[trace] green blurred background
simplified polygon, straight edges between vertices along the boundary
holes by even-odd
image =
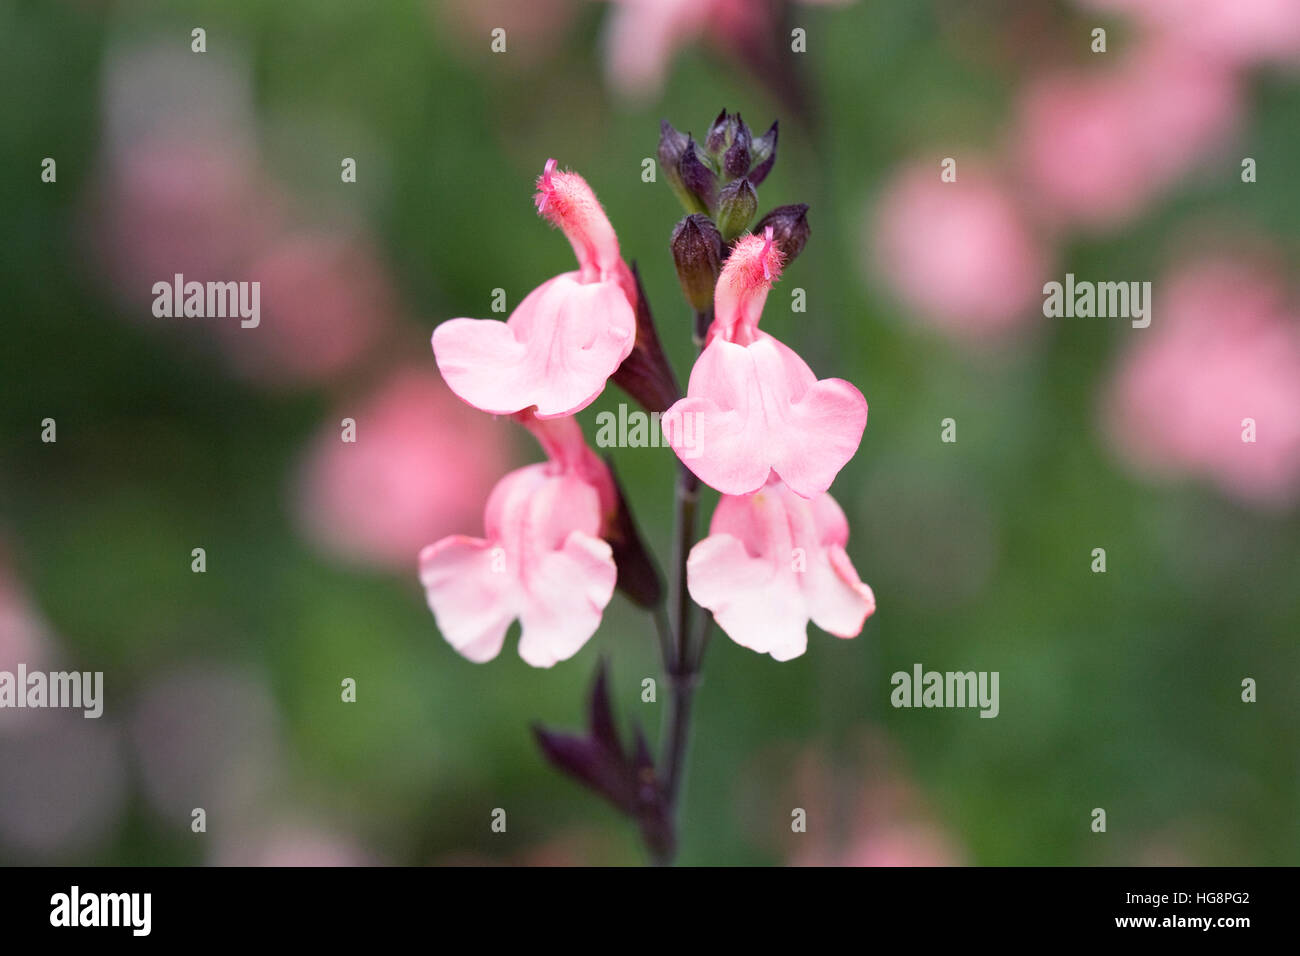
[[[3,341],[0,366],[0,531],[12,572],[72,667],[105,671],[109,787],[63,788],[62,799],[103,801],[102,819],[63,838],[31,843],[14,826],[0,837],[0,862],[207,863],[300,826],[345,860],[641,863],[635,833],[613,811],[542,764],[528,725],[576,726],[598,657],[610,659],[618,714],[657,735],[661,705],[641,702],[641,679],[661,676],[651,622],[617,595],[598,634],[575,659],[543,672],[522,664],[512,645],[487,666],[464,662],[438,636],[414,572],[342,562],[310,544],[293,517],[294,475],[306,443],[367,380],[358,375],[279,389],[244,378],[179,322],[164,329],[148,323],[148,295],[127,302],[102,275],[87,219],[103,180],[106,70],[142,42],[189,54],[190,28],[205,27],[209,57],[232,57],[252,100],[257,161],[320,229],[359,224],[372,236],[399,300],[391,361],[434,367],[427,336],[444,317],[488,314],[492,289],[504,287],[511,303],[573,261],[566,243],[534,215],[530,184],[551,155],[590,180],[640,273],[682,381],[693,351],[666,241],[680,211],[665,184],[641,182],[662,118],[699,133],[723,105],[760,127],[782,120],[779,161],[760,191],[760,207],[807,201],[813,238],[774,292],[763,324],[825,375],[853,380],[872,407],[862,447],[832,488],[851,520],[850,555],[880,604],[859,638],[841,642],[811,628],[808,654],[781,665],[715,635],[706,660],[683,810],[681,863],[766,864],[796,861],[805,849],[789,832],[791,807],[813,807],[808,845],[855,830],[863,791],[876,793],[871,827],[937,834],[946,860],[980,864],[1295,864],[1300,843],[1297,752],[1300,518],[1233,503],[1202,482],[1144,483],[1118,468],[1096,423],[1097,400],[1128,327],[1118,322],[1054,323],[1031,343],[991,352],[963,348],[914,323],[865,269],[865,213],[885,177],[912,156],[995,144],[1026,65],[1004,46],[1015,5],[874,2],[799,12],[811,41],[801,72],[817,116],[805,122],[748,71],[696,44],[679,54],[661,96],[628,104],[605,89],[597,40],[606,3],[573,3],[533,41],[521,25],[504,57],[460,10],[413,2],[0,3]],[[1128,228],[1062,246],[1061,272],[1150,276],[1183,223],[1209,209],[1294,247],[1300,237],[1300,186],[1293,176],[1249,192],[1231,175],[1182,185]],[[184,803],[155,797],[146,754],[141,701],[173,674],[221,675],[239,689],[186,724],[179,782],[251,780],[195,835]],[[940,670],[999,670],[1002,713],[891,709],[888,675],[918,662]],[[1300,150],[1300,85],[1268,73],[1250,79],[1249,154],[1277,170]],[[675,460],[668,449],[627,449],[613,455],[648,541],[666,559]],[[0,771],[13,802],[45,764],[13,747]],[[1033,5],[1037,28],[1061,32],[1088,21],[1067,5]],[[595,414],[624,400],[613,387],[580,417],[593,435]],[[357,186],[338,183],[339,156],[358,158]],[[58,157],[57,184],[38,181],[41,157]],[[807,314],[785,308],[792,287],[807,289]],[[190,548],[207,548],[207,574],[190,573]],[[1259,702],[1241,703],[1240,680],[1259,680]],[[940,420],[957,419],[958,443],[939,442]],[[1107,548],[1108,573],[1090,573],[1092,548]],[[339,702],[342,678],[357,679],[358,702]],[[1107,809],[1108,833],[1090,832],[1092,808]],[[44,417],[58,420],[57,444],[39,441]],[[494,807],[508,810],[508,833],[490,832]],[[519,439],[517,461],[539,457]]]

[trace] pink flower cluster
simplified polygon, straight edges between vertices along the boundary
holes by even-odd
[[[937,165],[915,163],[898,172],[887,185],[872,222],[870,239],[875,269],[889,288],[924,320],[959,340],[992,338],[1017,329],[1030,321],[1052,259],[1023,209],[1000,175],[959,161],[957,182],[941,183]]]
[[[1141,473],[1166,477],[1197,475],[1207,477],[1232,496],[1247,503],[1278,507],[1293,505],[1300,496],[1300,310],[1287,298],[1285,284],[1270,266],[1236,255],[1205,258],[1182,266],[1162,280],[1164,321],[1122,358],[1104,408],[1105,423],[1122,458]]]
[[[331,393],[339,404],[312,440],[293,490],[293,511],[305,536],[332,557],[408,572],[412,554],[428,541],[456,527],[466,513],[478,512],[511,453],[499,430],[472,430],[464,420],[473,413],[456,401],[432,368],[409,369],[406,312],[396,281],[372,237],[332,215],[321,217],[314,199],[275,175],[249,131],[257,128],[248,65],[226,47],[199,58],[177,53],[172,44],[128,40],[105,57],[103,154],[95,191],[87,195],[88,262],[120,297],[129,315],[151,316],[145,295],[156,281],[182,273],[193,281],[248,279],[260,284],[263,315],[257,328],[242,328],[239,322],[149,319],[157,330],[213,346],[242,380],[276,391],[310,388]],[[340,441],[340,420],[356,422],[356,441]],[[455,472],[436,466],[454,452],[465,462]]]
[[[1291,0],[1080,0],[1083,6],[1133,17],[1145,31],[1166,36],[1206,59],[1242,66],[1273,62],[1293,64],[1300,55],[1300,6]]]
[[[715,317],[689,380],[688,394],[663,416],[665,437],[682,460],[703,481],[724,494],[711,521],[710,535],[693,547],[687,564],[689,593],[735,642],[783,661],[805,652],[809,620],[838,637],[855,637],[876,606],[871,589],[860,580],[844,549],[849,534],[846,517],[826,489],[858,448],[867,418],[867,402],[853,385],[840,379],[819,379],[793,350],[757,327],[768,291],[780,274],[783,259],[769,227],[763,237],[749,235],[737,241],[719,276],[714,298]]]
[[[1135,219],[1152,201],[1217,148],[1226,143],[1242,111],[1239,77],[1226,64],[1164,39],[1150,37],[1122,55],[1114,67],[1097,71],[1062,71],[1037,78],[1022,95],[1012,139],[1013,161],[1034,200],[1036,212],[1052,227],[1079,227],[1093,232],[1110,229]]]
[[[411,559],[428,540],[457,530],[468,516],[480,514],[496,478],[513,462],[503,429],[484,429],[474,411],[456,399],[433,369],[403,365],[387,373],[372,393],[345,399],[309,442],[292,488],[295,514],[301,531],[318,549],[341,561],[409,572]],[[340,422],[354,420],[358,433],[356,442],[340,441]],[[455,470],[445,467],[450,460],[458,462]]]
[[[1243,122],[1245,71],[1256,66],[1295,62],[1300,56],[1300,5],[1288,0],[1083,0],[1081,5],[1130,17],[1137,29],[1126,35],[1111,29],[1111,42],[1125,47],[1090,55],[1096,66],[1055,68],[1032,74],[1014,103],[1012,116],[991,157],[951,150],[957,164],[955,181],[941,181],[939,159],[909,163],[885,184],[866,231],[872,270],[919,319],[961,340],[1002,338],[1035,325],[1040,292],[1061,241],[1071,232],[1103,233],[1133,222],[1182,179],[1222,157]],[[1231,176],[1238,163],[1220,159]]]
[[[513,620],[521,621],[520,656],[532,666],[547,667],[573,656],[595,632],[615,587],[618,571],[608,541],[617,510],[617,493],[606,465],[588,448],[574,414],[592,402],[634,347],[636,286],[620,253],[616,235],[590,186],[577,174],[559,171],[550,159],[537,183],[537,210],[565,233],[574,248],[580,269],[554,277],[531,292],[506,320],[451,319],[436,328],[431,341],[440,372],[454,393],[471,406],[491,414],[511,414],[535,435],[549,460],[511,472],[497,484],[486,505],[484,538],[453,535],[426,547],[420,554],[420,575],[430,607],[446,640],[466,658],[480,663],[497,657]]]
[[[272,389],[326,386],[370,361],[385,346],[400,311],[397,292],[373,237],[340,223],[322,225],[308,209],[311,201],[273,174],[249,131],[257,128],[246,63],[228,52],[178,60],[171,45],[127,40],[105,58],[104,150],[96,190],[88,196],[87,219],[96,263],[133,313],[154,282],[181,273],[196,281],[250,280],[261,284],[262,315],[257,329],[242,329],[237,322],[195,324],[242,378]]]
[[[647,98],[661,91],[678,50],[703,38],[742,59],[754,60],[779,37],[783,23],[779,6],[750,0],[614,0],[612,10],[604,25],[604,59],[608,83],[621,95],[639,99]],[[839,5],[853,0],[802,0],[808,5]]]
[[[587,445],[574,415],[595,399],[638,344],[640,295],[635,277],[622,258],[616,235],[589,185],[576,173],[559,171],[551,159],[538,181],[537,209],[570,239],[580,268],[552,278],[530,293],[505,321],[456,318],[437,327],[431,342],[440,372],[456,396],[483,412],[515,416],[541,443],[548,461],[512,472],[499,482],[486,505],[484,537],[449,536],[423,549],[419,570],[429,604],[447,641],[470,661],[496,658],[512,621],[521,621],[520,655],[533,666],[550,666],[575,654],[595,632],[620,576],[612,546],[622,501],[608,469]],[[826,490],[860,444],[868,404],[855,386],[838,379],[819,380],[794,351],[758,328],[764,301],[784,262],[770,226],[763,235],[738,239],[716,281],[714,318],[686,394],[663,415],[664,438],[701,480],[723,493],[708,538],[696,544],[687,564],[689,592],[736,642],[784,661],[804,652],[809,620],[844,638],[858,634],[875,601],[845,554],[848,522]]]

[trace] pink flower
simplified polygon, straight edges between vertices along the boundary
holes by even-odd
[[[89,199],[89,233],[93,238],[97,260],[126,303],[134,304],[147,297],[152,283],[183,272],[188,278],[223,280],[232,277],[245,263],[248,248],[260,245],[279,226],[281,197],[260,181],[251,158],[223,142],[199,142],[175,132],[121,147],[106,164],[99,191]]]
[[[840,379],[819,380],[796,353],[756,327],[769,289],[781,271],[781,255],[768,228],[765,237],[747,236],[738,241],[719,277],[715,295],[715,318],[708,334],[708,343],[692,370],[686,396],[664,413],[663,430],[671,447],[702,481],[727,495],[749,494],[762,488],[774,472],[796,493],[808,498],[824,492],[857,449],[866,423],[868,403],[853,385]]]
[[[923,320],[961,338],[995,337],[1034,321],[1048,258],[1022,210],[1004,185],[970,161],[959,163],[956,182],[944,183],[937,162],[905,169],[887,184],[871,225],[871,241],[875,269],[897,296]]]
[[[704,38],[736,54],[767,49],[780,25],[783,12],[777,5],[744,0],[617,0],[606,22],[603,40],[606,71],[609,82],[620,94],[634,98],[648,98],[661,90],[672,61],[678,50]],[[803,0],[807,5],[841,6],[852,0]]]
[[[627,97],[646,97],[661,89],[672,60],[678,49],[696,40],[704,31],[717,4],[716,0],[620,0],[606,22],[604,38],[607,75],[612,86]]]
[[[1126,57],[1116,70],[1094,73],[1059,73],[1034,82],[1020,104],[1015,149],[1026,182],[1047,217],[1096,228],[1111,228],[1136,216],[1154,197],[1194,166],[1207,151],[1225,141],[1240,110],[1240,90],[1230,69],[1184,48],[1157,43],[1144,45]]]
[[[238,279],[250,255],[285,225],[287,197],[265,179],[252,133],[257,128],[249,66],[238,56],[238,44],[228,44],[198,58],[170,43],[141,39],[126,32],[103,55],[101,157],[97,179],[86,195],[87,230],[95,262],[132,314],[156,322],[149,310],[137,308],[141,300],[148,302],[151,285],[179,273],[200,281]]]
[[[360,365],[377,347],[399,310],[398,297],[386,268],[371,241],[359,236],[304,231],[269,242],[248,264],[246,274],[260,284],[261,323],[254,329],[244,329],[238,321],[218,325],[219,340],[232,363],[243,376],[274,388],[333,381]]]
[[[961,858],[946,834],[936,826],[922,823],[888,826],[864,835],[845,846],[832,865],[843,867],[951,867],[958,864]]]
[[[1259,61],[1289,61],[1300,55],[1300,5],[1291,0],[1085,0],[1086,6],[1131,15],[1145,26],[1164,36],[1189,46],[1201,57],[1207,56],[1245,65]]]
[[[304,461],[295,504],[298,521],[308,537],[329,553],[354,561],[409,569],[411,558],[427,543],[451,533],[481,511],[494,482],[512,463],[507,440],[499,428],[486,427],[478,414],[456,399],[431,368],[396,371],[375,393],[356,403],[340,405],[314,440]],[[355,443],[342,441],[342,419],[351,417],[356,423]]]
[[[849,528],[844,513],[828,493],[806,500],[777,480],[755,494],[743,497],[723,495],[713,515],[709,536],[694,546],[688,558],[688,587],[692,599],[712,612],[717,623],[736,643],[782,661],[803,655],[807,645],[807,625],[810,620],[826,631],[843,639],[856,636],[875,609],[874,592],[861,581],[845,551]]]
[[[495,658],[501,651],[509,624],[517,618],[521,621],[520,656],[534,667],[549,667],[574,655],[595,632],[616,585],[616,568],[610,545],[600,535],[617,508],[616,493],[608,470],[584,442],[580,426],[574,418],[542,421],[527,412],[519,417],[542,444],[550,460],[514,471],[500,481],[489,498],[485,513],[485,538],[453,535],[425,548],[420,556],[420,577],[443,637],[465,658],[479,663]]]
[[[1283,282],[1268,268],[1241,258],[1208,259],[1184,267],[1161,282],[1163,317],[1122,361],[1104,412],[1121,455],[1139,471],[1165,478],[1188,473],[1207,475],[1232,496],[1257,505],[1290,506],[1300,497],[1300,322],[1286,301]],[[1254,442],[1243,439],[1250,432],[1244,420],[1253,419]]]
[[[534,407],[540,419],[571,415],[592,402],[631,351],[635,341],[635,284],[619,252],[617,237],[589,185],[577,173],[557,172],[552,158],[539,180],[536,200],[539,212],[565,232],[578,258],[581,269],[554,277],[532,291],[505,322],[459,318],[444,322],[435,329],[432,342],[438,366],[449,386],[464,402],[491,414],[510,414]]]

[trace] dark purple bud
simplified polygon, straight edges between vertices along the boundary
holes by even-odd
[[[626,813],[632,813],[634,806],[635,794],[627,779],[628,775],[621,756],[617,751],[611,752],[589,736],[549,731],[539,726],[534,726],[534,733],[545,758],[560,771],[608,799]]]
[[[751,154],[752,137],[748,128],[737,114],[737,127],[732,141],[723,157],[722,164],[725,177],[730,180],[742,178],[749,172],[752,161]]]
[[[705,149],[712,156],[720,156],[725,150],[729,142],[728,129],[729,117],[724,107],[711,126],[705,140]]]
[[[625,753],[620,742],[609,697],[606,665],[603,659],[599,664],[588,704],[588,729],[584,734],[554,732],[537,725],[533,728],[539,747],[547,760],[559,770],[605,798],[639,824],[646,842],[656,857],[662,860],[671,857],[675,841],[663,788],[658,779],[647,743],[639,727],[635,729],[632,753]]]
[[[759,186],[771,171],[776,159],[778,132],[778,125],[775,120],[768,132],[753,142],[751,150],[753,167],[749,174],[749,178],[755,187]]]
[[[688,136],[687,145],[680,158],[676,169],[684,190],[689,198],[687,205],[688,211],[697,212],[711,212],[716,201],[717,189],[717,175],[703,160],[693,139]]]
[[[658,155],[661,166],[670,171],[676,170],[681,157],[685,150],[690,137],[677,131],[665,119],[661,123],[661,135],[658,147]]]
[[[608,669],[605,661],[601,658],[589,699],[588,712],[588,720],[591,736],[596,743],[610,751],[621,753],[621,747],[614,721],[608,689]]]
[[[636,808],[636,789],[629,764],[623,754],[614,721],[608,693],[606,664],[602,658],[598,666],[588,704],[588,725],[586,734],[573,734],[550,731],[535,725],[534,731],[543,754],[558,769],[604,796],[625,812],[632,813]]]
[[[659,164],[678,199],[689,212],[702,210],[703,204],[684,183],[681,168],[683,158],[689,151],[694,152],[694,145],[688,134],[678,132],[666,120],[661,122],[661,135],[658,147]]]
[[[725,242],[730,242],[745,232],[757,211],[758,203],[757,193],[747,178],[743,178],[725,185],[719,195],[717,205],[717,226]]]
[[[677,224],[672,235],[671,248],[678,277],[685,297],[696,312],[703,312],[711,307],[717,279],[721,269],[724,247],[722,235],[712,221],[706,215],[694,214],[686,217]]]
[[[711,126],[704,142],[704,150],[713,165],[721,174],[724,182],[741,178],[747,175],[753,162],[751,151],[753,140],[752,133],[739,114],[728,114],[724,109]]]
[[[762,234],[766,227],[772,227],[774,242],[781,251],[785,266],[797,257],[805,246],[810,234],[810,229],[806,216],[809,206],[805,204],[795,204],[777,207],[765,215],[755,226],[753,230],[754,234]]]
[[[668,807],[668,801],[657,775],[649,746],[641,727],[637,725],[634,730],[635,746],[632,758],[632,764],[637,784],[638,821],[645,841],[658,861],[665,862],[671,860],[676,850],[675,830]]]

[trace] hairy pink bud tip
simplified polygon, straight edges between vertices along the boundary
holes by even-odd
[[[770,225],[765,228],[765,242],[760,257],[762,261],[765,279],[770,282],[773,278],[769,264],[771,259],[774,246],[774,228]],[[779,260],[779,250],[776,255]]]
[[[543,173],[538,182],[538,194],[536,198],[536,202],[539,213],[545,214],[549,199],[554,195],[555,188],[552,182],[552,174],[557,168],[557,161],[553,158],[549,158],[545,164]]]

